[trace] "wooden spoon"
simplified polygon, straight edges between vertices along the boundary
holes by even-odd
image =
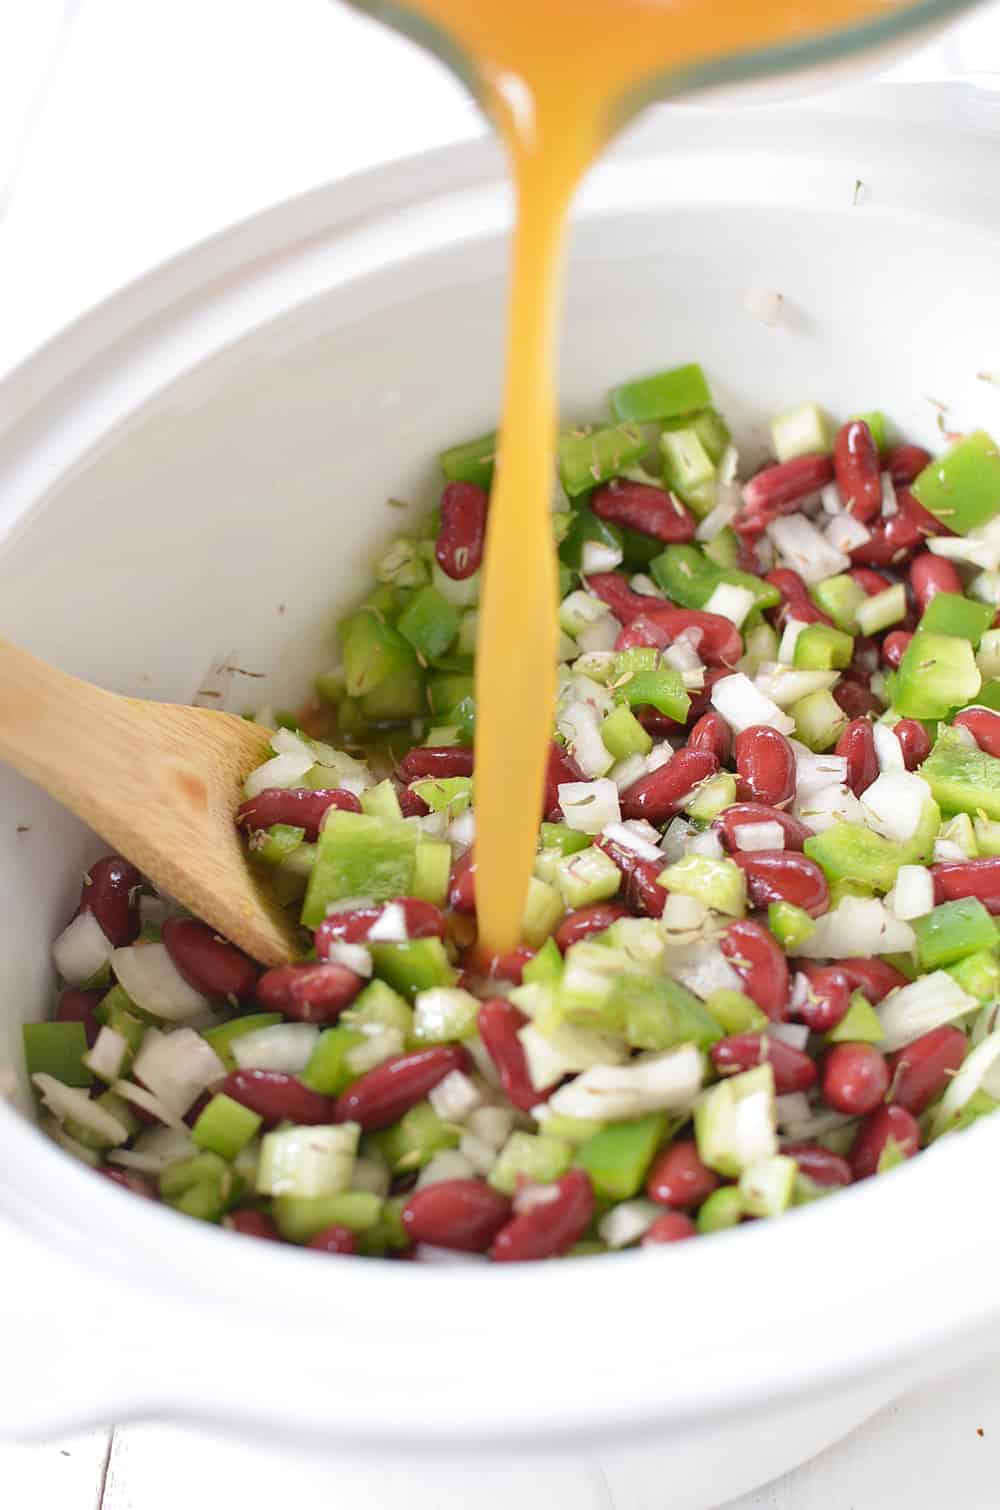
[[[0,639],[0,757],[63,804],[152,880],[156,886],[264,965],[286,962],[299,953],[293,924],[259,884],[245,858],[234,819],[247,773],[270,755],[270,731],[231,714],[116,695],[68,675]]]

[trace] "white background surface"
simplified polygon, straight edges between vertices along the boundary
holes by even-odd
[[[0,6],[0,370],[5,370],[79,313],[151,265],[265,204],[397,154],[481,130],[474,108],[436,65],[352,14],[321,0],[8,0]],[[0,1444],[0,1504],[21,1510],[200,1510],[231,1494],[243,1510],[269,1510],[277,1503],[362,1510],[383,1500],[372,1477],[164,1427],[128,1427],[43,1446]],[[1000,1368],[992,1361],[890,1408],[845,1442],[782,1481],[741,1501],[737,1510],[980,1510],[997,1503],[1000,1472]],[[989,7],[902,70],[911,77],[1000,69],[1000,8]],[[443,1510],[433,1484],[410,1481],[383,1496],[410,1510]],[[607,1510],[647,1510],[670,1503],[669,1484],[649,1487],[640,1504],[609,1480]]]

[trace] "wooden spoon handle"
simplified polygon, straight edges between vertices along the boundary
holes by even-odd
[[[69,675],[0,638],[0,758],[76,812],[81,794],[94,779],[107,780],[106,769],[115,754],[106,726],[111,710],[124,700]]]

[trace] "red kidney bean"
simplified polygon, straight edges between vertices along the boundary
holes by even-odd
[[[217,935],[204,923],[190,918],[170,918],[162,926],[162,941],[175,967],[191,987],[216,1003],[251,995],[257,981],[258,967],[247,955]]]
[[[756,533],[780,515],[794,511],[805,497],[821,488],[834,478],[833,459],[824,455],[806,455],[765,468],[746,484],[743,490],[744,509],[733,525],[737,533]]]
[[[401,897],[394,903],[384,903],[330,914],[320,925],[314,936],[317,952],[321,959],[327,957],[333,943],[363,943],[368,939],[371,929],[383,915],[387,906],[392,905],[402,907],[408,939],[436,937],[445,939],[447,927],[444,915],[435,905],[414,897]]]
[[[952,721],[955,726],[966,728],[973,736],[979,748],[994,757],[1000,756],[1000,715],[984,708],[971,708],[959,712]],[[924,734],[923,726],[918,724]]]
[[[899,742],[906,770],[913,771],[930,755],[931,739],[923,725],[915,719],[901,719],[892,728]]]
[[[666,543],[684,542],[694,538],[696,523],[694,517],[674,495],[661,488],[634,482],[624,478],[617,478],[597,488],[591,496],[590,506],[594,514],[605,521],[640,532]]]
[[[867,423],[862,420],[852,420],[843,425],[835,437],[833,459],[835,476],[844,506],[860,522],[867,523],[882,511],[882,490],[879,453]]]
[[[332,807],[342,811],[361,812],[361,805],[357,795],[340,789],[267,788],[256,796],[243,802],[237,810],[236,821],[239,826],[252,829],[265,829],[274,824],[284,824],[304,828],[307,842],[316,842],[325,815]]]
[[[860,678],[844,673],[833,689],[833,698],[850,720],[862,718],[869,714],[878,713],[881,709],[880,703],[871,691],[867,674]]]
[[[501,1228],[511,1220],[512,1206],[508,1198],[482,1181],[471,1179],[455,1179],[435,1183],[417,1191],[408,1199],[401,1213],[403,1227],[413,1241],[459,1251],[483,1253],[490,1247]]]
[[[152,1181],[138,1172],[128,1170],[105,1167],[97,1170],[102,1176],[129,1192],[154,1201],[160,1200],[158,1190]]]
[[[953,1026],[944,1026],[928,1032],[904,1048],[890,1055],[888,1060],[891,1077],[890,1101],[917,1116],[942,1092],[963,1063],[968,1047],[966,1035]]]
[[[884,467],[889,472],[894,486],[909,486],[919,474],[932,460],[930,453],[920,446],[909,444],[902,444],[889,450],[884,457]]]
[[[786,811],[757,802],[739,802],[726,809],[715,821],[713,826],[718,833],[725,848],[730,851],[737,850],[736,828],[766,823],[778,823],[783,831],[785,848],[794,851],[801,851],[806,840],[812,836],[810,831],[802,822]]]
[[[431,810],[426,801],[414,790],[407,786],[397,788],[397,795],[403,817],[419,817],[426,816]]]
[[[739,803],[756,802],[772,807],[779,807],[794,798],[796,783],[796,767],[794,751],[787,738],[780,731],[764,725],[750,727],[737,735],[735,742],[735,761],[737,777],[737,799]]]
[[[818,1074],[817,1066],[807,1053],[766,1034],[743,1033],[725,1038],[715,1043],[709,1051],[714,1067],[722,1074],[744,1071],[766,1063],[771,1065],[774,1076],[776,1093],[780,1095],[807,1091],[815,1084]]]
[[[184,1115],[183,1119],[189,1127],[193,1127],[212,1098],[210,1092],[206,1091],[198,1096],[195,1101]]]
[[[772,1021],[786,1020],[789,985],[787,960],[779,945],[769,931],[753,921],[741,920],[728,925],[721,941],[721,952],[741,977],[745,992]]]
[[[837,968],[845,974],[852,992],[859,989],[872,1005],[877,1005],[892,991],[908,985],[908,979],[902,972],[880,959],[850,957],[837,962]]]
[[[879,775],[880,768],[875,746],[873,727],[868,718],[856,718],[842,731],[835,748],[836,755],[847,760],[846,783],[856,797],[860,797]]]
[[[723,616],[703,610],[675,608],[658,600],[648,599],[643,614],[644,619],[663,630],[672,642],[678,638],[687,630],[694,629],[701,632],[696,648],[701,659],[707,666],[732,668],[743,654],[742,636],[731,621]]]
[[[559,949],[564,953],[574,944],[592,935],[603,932],[618,919],[629,915],[627,908],[617,903],[604,902],[595,904],[569,912],[555,932],[554,937]]]
[[[714,756],[720,766],[726,763],[730,757],[732,748],[732,737],[728,724],[716,712],[708,712],[698,719],[689,733],[686,749],[707,752]]]
[[[909,582],[920,611],[925,611],[930,601],[940,592],[962,595],[964,590],[961,580],[955,567],[950,561],[927,551],[914,556],[909,568]]]
[[[884,1056],[873,1045],[859,1042],[846,1042],[835,1045],[825,1057],[822,1075],[822,1093],[828,1104],[836,1110],[850,1116],[865,1115],[873,1111],[884,1099],[890,1083],[889,1067]]]
[[[349,1256],[358,1254],[358,1244],[356,1234],[350,1229],[340,1225],[333,1225],[315,1234],[308,1242],[307,1247],[312,1250],[332,1254]]]
[[[603,601],[623,624],[629,623],[663,600],[654,595],[637,593],[630,586],[627,578],[619,571],[592,574],[587,577],[587,589]]]
[[[372,1069],[346,1089],[336,1101],[333,1120],[337,1122],[357,1121],[365,1131],[375,1131],[396,1122],[450,1073],[465,1068],[468,1059],[463,1048],[456,1045],[438,1045],[411,1053],[393,1057]]]
[[[806,856],[792,851],[734,852],[731,857],[745,872],[751,907],[760,911],[774,902],[784,901],[801,908],[816,918],[829,907],[829,889],[824,873],[816,863]]]
[[[470,849],[453,864],[449,885],[449,903],[454,911],[465,914],[475,913],[475,875],[476,867],[474,857],[474,850]]]
[[[666,904],[667,890],[659,885],[658,878],[665,866],[656,861],[642,858],[626,846],[600,836],[594,843],[615,862],[623,877],[623,893],[626,904],[633,911],[656,917],[661,915]]]
[[[758,533],[744,533],[736,536],[737,546],[737,558],[736,565],[739,570],[755,576],[761,576],[761,567],[757,548],[760,541],[762,532]]]
[[[538,1260],[564,1254],[583,1236],[593,1216],[594,1198],[589,1178],[582,1170],[571,1169],[551,1186],[557,1193],[553,1200],[533,1206],[513,1217],[498,1233],[489,1251],[492,1259],[499,1262],[514,1262]]]
[[[142,877],[136,866],[116,855],[108,855],[95,862],[86,873],[80,899],[78,911],[91,913],[112,945],[116,947],[126,946],[135,940],[140,930],[140,919],[138,907],[138,890],[142,884]]]
[[[585,779],[582,771],[577,763],[564,748],[553,741],[549,753],[543,802],[543,810],[546,821],[557,822],[561,820],[563,815],[559,801],[558,790],[559,785]]]
[[[697,1208],[720,1184],[719,1177],[701,1160],[694,1139],[684,1139],[676,1142],[661,1151],[655,1158],[647,1176],[646,1193],[650,1200],[677,1210],[691,1210]]]
[[[671,638],[667,631],[643,613],[623,627],[616,638],[614,648],[618,652],[638,647],[662,649],[667,648],[671,642]]]
[[[796,1160],[800,1173],[815,1184],[823,1186],[846,1186],[852,1183],[851,1168],[846,1159],[817,1144],[804,1143],[782,1146],[782,1153]]]
[[[224,1093],[261,1116],[266,1127],[272,1127],[284,1119],[302,1125],[324,1125],[334,1122],[335,1101],[308,1088],[300,1080],[283,1072],[261,1069],[242,1069],[228,1074],[221,1088]]]
[[[690,1218],[681,1212],[670,1211],[657,1218],[647,1230],[640,1241],[640,1247],[651,1247],[683,1240],[697,1236],[697,1228]]]
[[[681,749],[667,762],[630,785],[621,794],[621,812],[624,819],[645,819],[658,825],[679,811],[695,787],[719,770],[718,758],[708,750]]]
[[[61,993],[55,1014],[55,1020],[63,1022],[80,1022],[84,1027],[88,1048],[92,1048],[98,1036],[101,1025],[96,1016],[96,1009],[105,993],[99,990],[83,990],[76,988],[67,988]]]
[[[870,540],[850,553],[853,564],[879,566],[899,565],[906,560],[931,536],[951,534],[935,517],[923,508],[906,488],[898,488],[897,493],[898,513],[872,523]]]
[[[463,482],[451,482],[445,488],[441,497],[440,514],[441,521],[435,547],[435,557],[441,569],[450,579],[462,580],[474,575],[481,565],[485,543],[488,497],[485,491],[474,484]]]
[[[519,985],[523,980],[523,968],[535,957],[536,951],[526,946],[519,946],[514,950],[504,954],[484,955],[477,947],[466,951],[463,961],[465,968],[475,975],[485,976],[495,980],[509,981]]]
[[[264,1240],[279,1242],[283,1240],[273,1220],[266,1213],[250,1208],[244,1208],[230,1213],[223,1218],[222,1225],[229,1230]]]
[[[849,1008],[851,992],[846,973],[835,965],[822,966],[805,963],[799,969],[808,984],[808,992],[804,1002],[795,1003],[796,992],[792,993],[792,1015],[807,1025],[812,1032],[821,1033],[830,1031],[845,1017]]]
[[[555,1089],[555,1085],[541,1091],[534,1089],[529,1072],[525,1053],[517,1034],[528,1022],[528,1018],[509,1002],[502,998],[496,998],[485,1003],[479,1010],[477,1022],[480,1037],[495,1066],[505,1095],[512,1104],[526,1112],[548,1099]]]
[[[970,897],[978,898],[994,916],[1000,913],[1000,857],[987,857],[965,861],[951,861],[938,863],[931,867],[934,889],[935,904]]]
[[[474,752],[471,747],[457,745],[453,746],[424,746],[411,749],[403,758],[398,767],[398,774],[404,782],[427,778],[440,779],[462,776],[472,776],[474,768]]]
[[[257,983],[257,1000],[266,1011],[277,1012],[298,1022],[320,1024],[333,1023],[359,993],[364,984],[363,979],[345,965],[334,962],[304,962],[284,965],[267,970]]]
[[[897,669],[913,637],[912,631],[896,630],[886,636],[882,643],[881,654],[883,661],[892,669]]]
[[[877,1173],[880,1160],[888,1144],[893,1142],[906,1159],[911,1158],[920,1150],[920,1130],[917,1121],[909,1111],[899,1105],[884,1105],[877,1108],[862,1122],[851,1149],[849,1159],[855,1180],[867,1178]]]
[[[887,579],[875,570],[867,567],[855,567],[847,573],[868,596],[874,596],[882,592],[891,585]]]
[[[832,620],[815,605],[809,597],[807,587],[803,579],[790,568],[776,568],[766,574],[763,580],[778,589],[782,597],[782,604],[772,612],[779,627],[783,626],[789,618],[805,623],[820,623],[832,625]]]

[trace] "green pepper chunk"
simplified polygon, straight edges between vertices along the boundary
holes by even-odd
[[[877,1043],[884,1039],[885,1034],[878,1014],[861,991],[855,991],[851,996],[848,1011],[839,1023],[824,1035],[825,1041],[832,1044],[843,1042],[858,1042]]]
[[[497,435],[495,431],[488,434],[450,448],[440,454],[439,462],[446,480],[471,483],[488,490],[492,482],[497,448]]]
[[[996,941],[996,931],[992,917],[981,901],[972,896],[941,904],[925,915],[912,920],[911,925],[916,936],[918,958],[922,969],[928,972],[950,965],[980,950],[992,950]]]
[[[815,922],[807,912],[791,903],[781,901],[770,903],[768,909],[768,926],[783,949],[787,952],[795,949],[815,932]]]
[[[416,593],[397,621],[398,631],[410,644],[415,652],[427,661],[435,660],[445,654],[457,637],[461,616],[459,610],[450,603],[432,586],[425,586]]]
[[[696,1225],[700,1234],[709,1234],[737,1226],[743,1218],[743,1198],[737,1185],[722,1186],[708,1196],[699,1209],[696,1219]]]
[[[956,443],[945,455],[930,462],[913,482],[911,490],[919,503],[956,534],[964,535],[971,529],[986,524],[1000,511],[1000,452],[991,436],[983,430],[977,430]]]
[[[701,365],[689,363],[620,385],[611,391],[611,408],[616,419],[640,424],[671,419],[677,416],[690,414],[711,404],[711,393]]]
[[[579,1148],[574,1163],[589,1175],[596,1198],[614,1201],[625,1200],[636,1194],[641,1187],[653,1158],[667,1131],[667,1115],[661,1112],[630,1121],[609,1123]]]
[[[588,427],[561,432],[558,443],[558,463],[561,482],[568,497],[573,498],[614,477],[639,460],[646,449],[646,442],[640,429],[635,424],[623,423],[618,425],[595,429]]]
[[[928,783],[935,798],[946,812],[965,812],[975,815],[983,813],[989,818],[1000,820],[1000,758],[994,757],[979,749],[967,746],[956,731],[943,730],[919,773]]]
[[[316,859],[310,875],[302,910],[302,923],[314,930],[323,920],[331,903],[346,897],[372,897],[378,902],[410,894],[419,831],[404,821],[338,810],[330,810],[319,836]]]
[[[232,1052],[232,1043],[242,1036],[276,1024],[283,1020],[279,1013],[252,1013],[244,1016],[234,1018],[223,1024],[203,1031],[202,1036],[218,1056],[228,1071],[233,1071],[238,1067]]]
[[[706,1050],[723,1036],[722,1029],[698,997],[668,976],[655,976],[629,972],[618,975],[602,1015],[609,1024],[620,1027],[631,1047],[642,1050],[663,1051],[685,1042],[691,1042]],[[575,1013],[571,1010],[567,1015],[582,1022],[589,1021],[586,1012]]]
[[[361,698],[393,676],[416,665],[413,648],[395,628],[371,609],[363,609],[342,621],[338,629],[343,650],[346,691],[350,697]]]
[[[380,1217],[383,1203],[380,1198],[369,1192],[359,1191],[347,1191],[336,1194],[308,1197],[289,1195],[275,1196],[272,1201],[272,1215],[282,1237],[294,1243],[305,1244],[319,1232],[332,1225],[344,1226],[357,1233],[362,1233],[376,1226]]]
[[[650,562],[650,573],[659,587],[679,607],[702,609],[720,584],[737,586],[752,592],[756,609],[768,609],[780,603],[780,594],[777,588],[759,578],[733,568],[720,566],[712,560],[698,546],[680,544],[668,546]]]
[[[437,986],[453,986],[457,978],[440,938],[432,937],[400,943],[379,942],[371,946],[374,970],[380,978],[403,996],[413,998],[421,991]]]
[[[851,635],[827,625],[817,623],[808,625],[796,638],[793,663],[796,668],[814,670],[843,669],[849,665],[854,651],[854,640]]]
[[[900,662],[893,689],[893,708],[901,716],[932,720],[947,717],[954,708],[972,700],[980,690],[982,678],[975,661],[973,647],[967,639],[929,633],[919,630],[908,645]]]
[[[232,1161],[253,1138],[262,1125],[262,1117],[222,1092],[212,1098],[199,1115],[191,1132],[192,1141],[203,1150],[217,1154],[225,1160]]]
[[[393,1126],[370,1135],[372,1142],[395,1175],[416,1170],[427,1164],[436,1152],[456,1147],[459,1141],[459,1130],[441,1120],[428,1102],[424,1101],[413,1107]]]
[[[39,1073],[48,1074],[65,1085],[82,1088],[91,1085],[92,1073],[82,1061],[88,1047],[84,1025],[78,1021],[56,1021],[24,1024],[22,1031],[25,1065],[29,1076]]]
[[[966,639],[977,649],[984,633],[991,627],[995,614],[995,608],[991,605],[980,603],[959,594],[939,592],[929,602],[918,625],[918,633],[932,633]]]
[[[631,707],[651,706],[680,724],[684,722],[690,708],[690,699],[684,687],[681,675],[675,668],[661,664],[658,651],[646,647],[636,647],[618,654],[612,683],[616,702],[626,704]]]
[[[587,502],[582,500],[571,512],[569,524],[559,550],[560,560],[578,573],[582,568],[584,546],[589,543],[595,543],[623,552],[624,544],[622,533],[618,527],[603,520],[593,513]]]
[[[985,1005],[992,1003],[1000,996],[1000,960],[994,950],[983,950],[972,953],[947,969],[947,973],[953,977],[964,991]]]

